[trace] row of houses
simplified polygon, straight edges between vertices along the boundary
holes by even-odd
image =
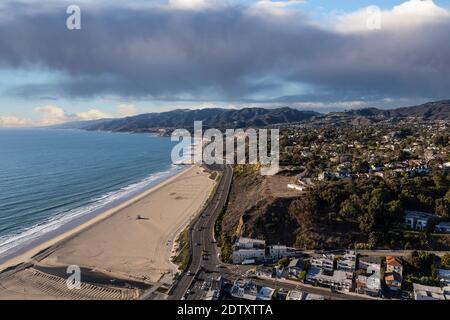
[[[381,295],[382,291],[382,281],[384,281],[389,289],[394,292],[400,291],[402,282],[403,272],[403,266],[401,261],[398,257],[388,256],[386,259],[386,267],[384,279],[382,279],[382,262],[380,257],[367,256],[365,257],[357,257],[353,251],[348,251],[342,256],[337,257],[332,254],[324,254],[314,257],[310,261],[310,267],[307,272],[305,282],[312,284],[327,287],[337,290],[347,292],[353,291],[360,294],[364,294],[377,297]]]
[[[251,264],[261,262],[278,260],[284,257],[293,257],[298,254],[298,250],[282,245],[276,245],[266,246],[265,240],[252,239],[250,238],[240,237],[236,242],[233,247],[232,260],[234,264]]]
[[[268,301],[273,300],[276,290],[272,288],[263,286],[259,286],[255,284],[250,280],[239,279],[234,281],[233,285],[230,291],[230,295],[234,298],[253,301],[257,300],[262,301]],[[282,298],[281,291],[278,297],[279,300],[281,298],[287,300],[325,300],[325,297],[321,295],[308,293],[303,291],[297,290],[291,290]]]
[[[234,281],[233,285],[230,291],[231,296],[238,299],[249,300],[272,300],[273,296],[275,292],[275,289],[268,287],[264,287],[258,286],[248,279],[239,279]]]

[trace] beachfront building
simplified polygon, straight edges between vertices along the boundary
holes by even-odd
[[[374,297],[380,296],[381,292],[381,264],[373,263],[369,264],[368,260],[372,261],[374,259],[368,259],[360,261],[360,267],[362,261],[362,265],[366,268],[360,268],[361,270],[365,270],[365,274],[361,274],[356,277],[356,292],[360,294],[366,294],[372,296],[376,296]]]
[[[429,220],[436,217],[436,215],[431,213],[422,212],[416,211],[406,211],[405,214],[405,220],[404,224],[406,228],[418,230],[423,230],[427,227]]]
[[[414,299],[417,300],[450,300],[450,287],[443,287],[445,288],[427,286],[414,283],[413,285],[414,291]]]
[[[305,264],[303,260],[301,259],[292,259],[289,264],[288,266],[288,270],[289,274],[296,276],[297,276],[304,270],[305,266]]]
[[[232,287],[230,292],[232,297],[245,300],[271,300],[275,292],[275,289],[268,287],[259,287],[250,280],[237,279],[234,283]]]
[[[306,277],[306,282],[315,285],[331,288],[335,290],[349,292],[352,288],[352,283],[353,274],[344,271],[336,270],[330,272],[325,270],[321,268],[313,267],[309,267]]]
[[[256,300],[258,292],[257,287],[255,284],[253,284],[251,280],[245,280],[239,279],[234,282],[234,283],[231,289],[230,293],[232,297],[240,299],[249,300]]]
[[[265,260],[265,241],[263,240],[252,239],[248,238],[240,237],[234,246],[233,250],[232,259],[234,264],[240,264],[249,261],[256,262],[260,262]]]
[[[356,267],[356,255],[354,251],[347,251],[345,255],[344,256],[337,259],[336,265],[336,269],[339,270],[347,272],[352,273],[355,271]]]
[[[311,266],[315,268],[321,269],[326,271],[331,272],[334,270],[335,260],[335,256],[332,254],[322,254],[321,256],[317,256],[312,258],[310,261]]]
[[[286,300],[325,300],[324,296],[315,294],[311,294],[306,292],[295,290],[290,290],[287,295],[286,298]]]

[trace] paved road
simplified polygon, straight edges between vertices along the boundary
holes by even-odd
[[[220,167],[223,174],[213,197],[190,231],[191,243],[191,262],[187,272],[183,273],[169,299],[176,300],[180,300],[191,286],[194,282],[194,275],[201,278],[205,277],[206,271],[210,274],[218,271],[217,266],[219,263],[217,246],[214,242],[214,225],[216,220],[222,211],[227,201],[229,192],[231,185],[233,173],[231,166],[226,165]]]

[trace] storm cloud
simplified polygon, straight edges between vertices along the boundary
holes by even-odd
[[[303,12],[281,15],[263,12],[257,13],[244,6],[225,5],[194,10],[185,10],[161,6],[145,7],[121,6],[115,2],[110,5],[82,5],[82,29],[69,31],[66,27],[66,5],[60,4],[36,8],[36,4],[10,3],[0,8],[0,68],[38,68],[58,72],[62,81],[44,85],[26,83],[13,87],[8,94],[22,96],[45,95],[65,95],[73,97],[87,97],[105,94],[129,97],[149,97],[157,99],[216,99],[224,101],[235,101],[249,99],[265,92],[276,92],[285,86],[294,84],[304,88],[303,92],[292,92],[292,96],[280,93],[279,101],[302,100],[302,95],[312,99],[323,96],[339,99],[359,99],[363,97],[413,97],[448,98],[450,83],[450,19],[429,19],[423,23],[395,28],[391,27],[372,31],[344,32],[330,26],[324,27],[313,21]],[[277,102],[278,96],[274,93],[269,100]]]

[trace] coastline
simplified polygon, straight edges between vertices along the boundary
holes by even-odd
[[[17,266],[21,264],[31,262],[36,255],[43,251],[56,246],[76,235],[105,220],[124,209],[143,199],[157,190],[174,181],[187,172],[196,167],[194,166],[185,166],[187,167],[182,169],[166,179],[157,182],[153,185],[137,194],[123,200],[109,208],[105,208],[92,217],[81,217],[70,222],[63,226],[59,229],[54,231],[55,235],[44,235],[39,239],[35,240],[36,244],[28,245],[9,256],[7,255],[0,260],[0,273],[9,268]]]

